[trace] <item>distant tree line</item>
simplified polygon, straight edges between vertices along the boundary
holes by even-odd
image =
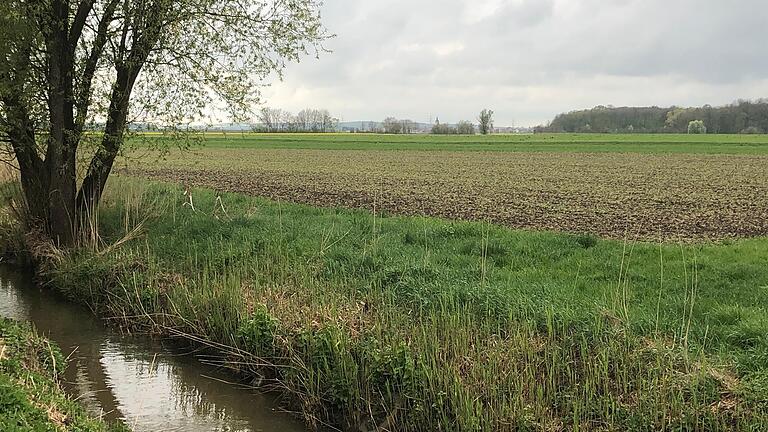
[[[313,109],[309,108],[302,110],[296,114],[277,108],[263,107],[259,112],[256,119],[250,128],[256,132],[268,132],[272,133],[289,132],[299,132],[316,133],[333,132],[339,129],[339,120],[331,115],[327,109]],[[450,134],[473,135],[477,132],[488,135],[493,129],[493,111],[484,109],[478,117],[478,125],[466,120],[459,121],[456,125],[441,124],[438,119],[430,129],[428,125],[417,123],[409,119],[399,119],[392,116],[385,118],[382,123],[370,122],[363,128],[369,132],[392,134],[404,134],[419,133],[428,131],[434,134]]]
[[[384,119],[382,124],[383,132],[387,134],[410,134],[415,132],[415,124],[412,120],[408,119],[398,119],[394,117],[388,117]]]
[[[474,124],[469,121],[463,120],[454,125],[442,124],[438,122],[432,127],[431,132],[432,134],[447,135],[453,134],[468,135],[474,135],[476,129]]]
[[[470,121],[464,120],[458,122],[455,126],[453,125],[441,124],[438,119],[431,130],[432,134],[448,135],[452,134],[467,135],[474,135],[476,132],[476,125]],[[483,109],[478,117],[478,124],[477,128],[481,134],[485,135],[490,134],[493,129],[493,110]]]
[[[625,107],[599,106],[592,109],[575,111],[558,115],[548,125],[536,127],[534,132],[569,133],[694,133],[730,134],[741,133],[768,133],[768,99],[759,99],[755,101],[740,100],[732,104],[720,107],[705,106],[689,108],[673,107],[667,108],[655,107]],[[688,129],[692,122],[697,122],[693,128]]]
[[[282,132],[312,132],[316,133],[331,132],[336,131],[339,120],[331,115],[327,109],[313,109],[309,108],[301,110],[295,115],[287,111],[280,109],[264,107],[259,113],[258,118],[258,123],[252,126],[253,131],[277,133]]]
[[[387,117],[382,121],[380,132],[388,134],[407,134],[423,132],[426,131],[416,123],[408,119],[398,119],[394,117]],[[475,125],[468,121],[461,121],[455,125],[441,124],[439,118],[431,128],[426,130],[433,134],[463,134],[470,135],[475,134]]]

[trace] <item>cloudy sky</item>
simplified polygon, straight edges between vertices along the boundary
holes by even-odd
[[[327,108],[343,120],[380,120],[389,115],[426,122],[438,115],[444,123],[475,118],[479,110],[487,106],[496,112],[496,124],[523,126],[544,123],[560,112],[603,105],[721,105],[739,98],[768,97],[768,7],[763,0],[327,0],[322,12],[325,25],[337,36],[326,45],[334,52],[290,65],[282,82],[275,82],[263,92],[267,105],[294,111],[307,107]]]

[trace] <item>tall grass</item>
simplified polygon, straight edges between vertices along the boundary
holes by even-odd
[[[768,241],[761,239],[709,246],[684,246],[605,241],[588,236],[514,231],[486,224],[399,217],[349,210],[321,209],[194,189],[194,211],[180,186],[114,178],[98,215],[98,247],[84,248],[42,267],[43,277],[56,289],[126,326],[187,338],[213,347],[221,356],[211,360],[241,371],[263,387],[281,390],[314,428],[329,425],[346,430],[456,430],[757,430],[768,421],[768,347],[765,309],[768,297],[764,257],[768,255]],[[226,218],[216,211],[226,206]]]

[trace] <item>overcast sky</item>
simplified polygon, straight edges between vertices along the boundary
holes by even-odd
[[[334,52],[290,65],[282,82],[275,82],[262,92],[268,106],[296,111],[306,107],[326,108],[343,120],[380,120],[389,115],[426,122],[438,115],[443,123],[475,118],[480,109],[487,107],[496,111],[496,125],[537,125],[564,111],[611,104],[618,106],[727,104],[738,98],[768,97],[768,5],[762,0],[328,0],[323,8],[323,22],[336,37],[326,45]]]

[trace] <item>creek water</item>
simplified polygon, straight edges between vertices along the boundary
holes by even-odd
[[[40,334],[56,342],[69,359],[62,383],[66,391],[81,402],[93,415],[101,415],[109,420],[120,419],[134,431],[219,431],[224,432],[269,431],[307,431],[302,423],[286,413],[275,409],[275,399],[248,388],[227,382],[233,380],[226,372],[200,362],[191,352],[169,342],[142,336],[126,336],[104,325],[85,308],[62,299],[46,289],[37,287],[30,276],[0,264],[0,316],[32,322]]]

